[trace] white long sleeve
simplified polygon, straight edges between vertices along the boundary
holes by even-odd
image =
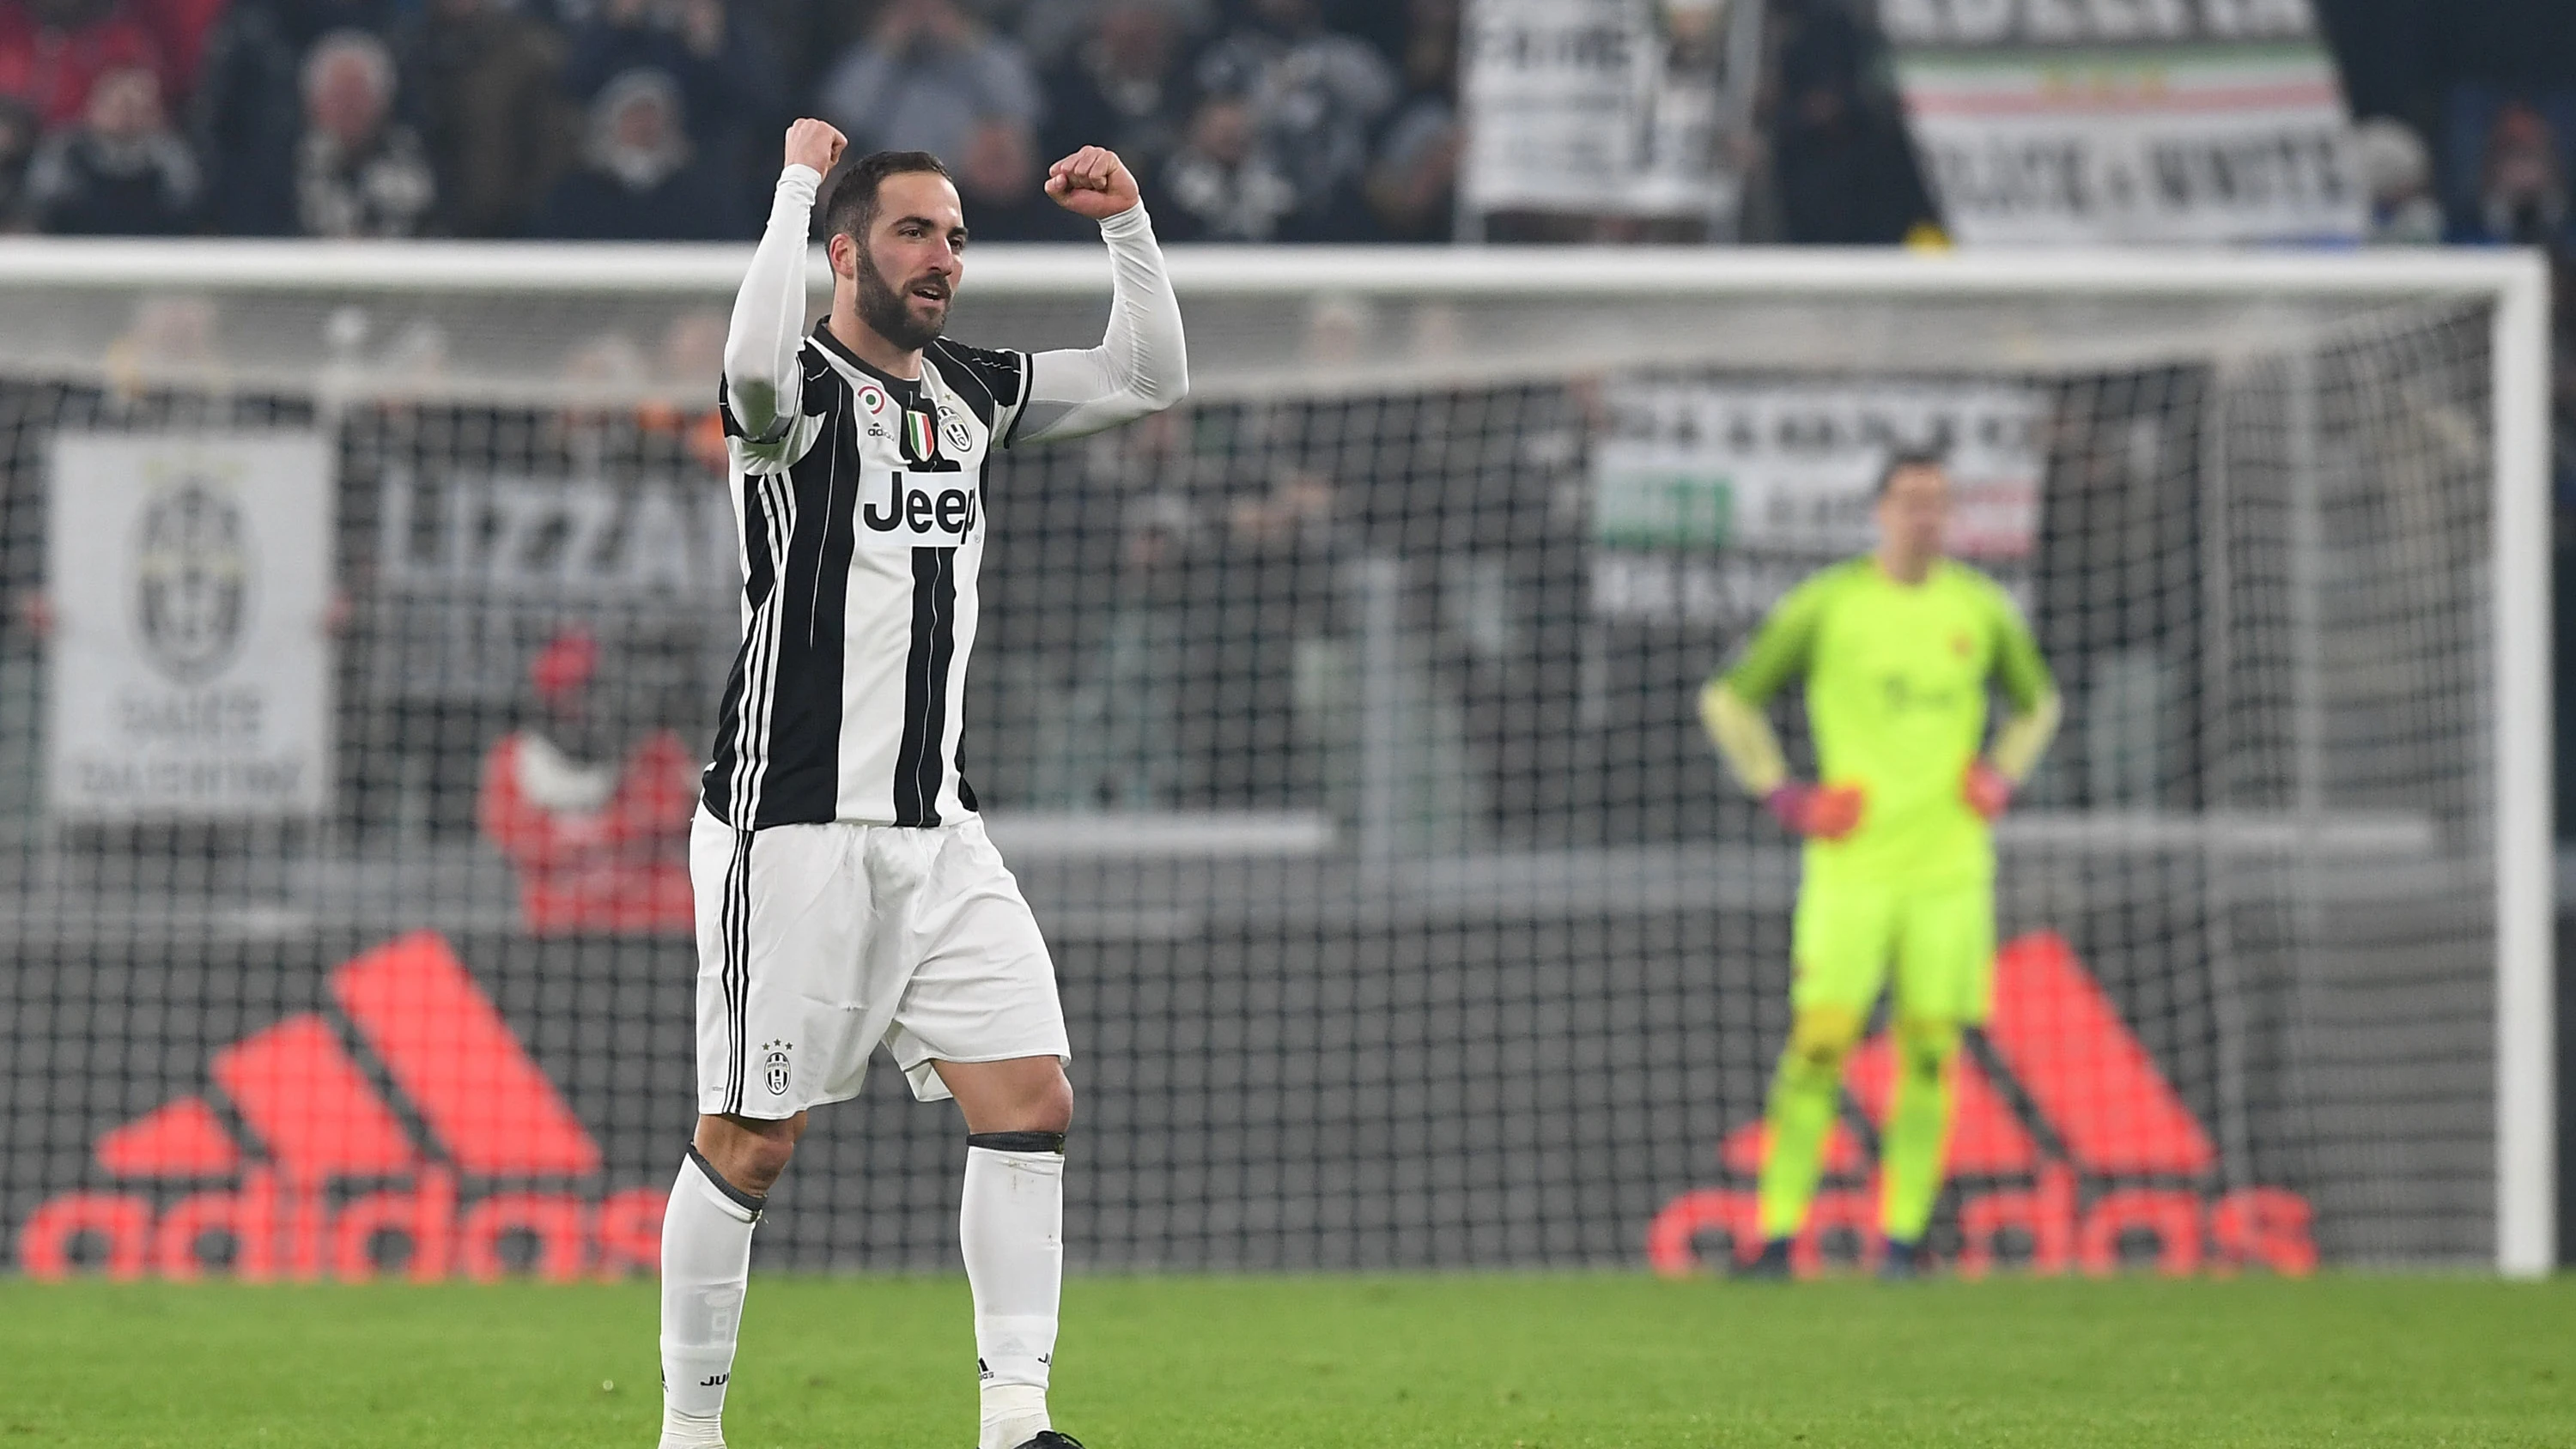
[[[727,402],[741,430],[756,444],[780,440],[792,429],[803,398],[799,355],[807,320],[806,279],[810,218],[822,176],[808,166],[790,164],[781,173],[765,230],[735,300],[724,355]]]
[[[1113,262],[1113,300],[1103,344],[1090,349],[1046,351],[1031,356],[1029,395],[1016,430],[1016,442],[1078,437],[1134,420],[1178,403],[1188,391],[1185,336],[1179,307],[1145,208],[1141,203],[1100,223]]]

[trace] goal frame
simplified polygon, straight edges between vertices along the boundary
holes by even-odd
[[[2276,298],[2372,302],[2435,299],[2483,302],[2491,308],[2491,528],[2495,799],[2495,1270],[2510,1278],[2546,1277],[2556,1266],[2555,882],[2553,829],[2552,574],[2549,503],[2549,272],[2539,253],[2527,251],[2248,252],[2091,249],[1927,253],[1878,250],[1672,247],[1584,249],[1492,246],[1451,249],[1367,247],[1172,248],[1170,266],[1181,299],[1325,294],[1399,298],[1816,299],[2110,298],[2149,302]],[[133,288],[231,293],[332,290],[347,293],[616,293],[728,298],[741,278],[749,247],[719,244],[638,245],[84,240],[13,238],[0,242],[0,288]],[[1094,249],[1007,245],[976,248],[970,268],[976,293],[997,296],[1080,296],[1106,292],[1108,259]],[[819,251],[808,278],[817,291],[831,284]]]

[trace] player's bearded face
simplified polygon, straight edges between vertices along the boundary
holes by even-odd
[[[857,248],[855,273],[857,306],[863,323],[885,340],[906,351],[920,349],[942,335],[953,290],[952,278],[933,267],[924,269],[904,279],[900,285],[892,282],[878,268],[870,247]]]

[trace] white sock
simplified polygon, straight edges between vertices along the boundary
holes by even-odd
[[[982,1405],[981,1449],[1013,1449],[1050,1427],[1045,1395],[1057,1333],[1062,1269],[1063,1157],[1060,1138],[1051,1134],[999,1133],[970,1138],[961,1211],[961,1244],[973,1295]],[[1054,1136],[1055,1150],[1022,1150]],[[1003,1146],[976,1145],[997,1138]]]
[[[760,1209],[721,1180],[694,1148],[683,1162],[666,1207],[662,1236],[662,1285],[661,1348],[665,1409],[661,1449],[718,1449],[721,1413],[737,1343],[740,1313],[747,1283],[750,1242]]]

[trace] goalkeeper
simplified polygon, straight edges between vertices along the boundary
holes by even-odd
[[[1793,929],[1793,1026],[1767,1101],[1768,1147],[1758,1187],[1762,1252],[1744,1270],[1754,1276],[1786,1276],[1789,1244],[1806,1219],[1837,1108],[1841,1072],[1892,969],[1898,1078],[1882,1141],[1883,1272],[1911,1277],[1941,1180],[1952,1102],[1951,1068],[1963,1026],[1981,1023],[1990,1011],[1994,935],[1992,822],[2042,754],[2059,721],[2059,697],[2030,632],[2004,590],[1986,575],[1942,556],[1951,489],[1938,457],[1902,453],[1887,466],[1876,490],[1877,550],[1817,572],[1781,600],[1733,665],[1707,683],[1700,702],[1707,731],[1739,782],[1806,843]],[[1820,783],[1793,781],[1764,709],[1774,694],[1801,673]],[[1997,683],[2013,712],[1983,755],[1989,679]]]

